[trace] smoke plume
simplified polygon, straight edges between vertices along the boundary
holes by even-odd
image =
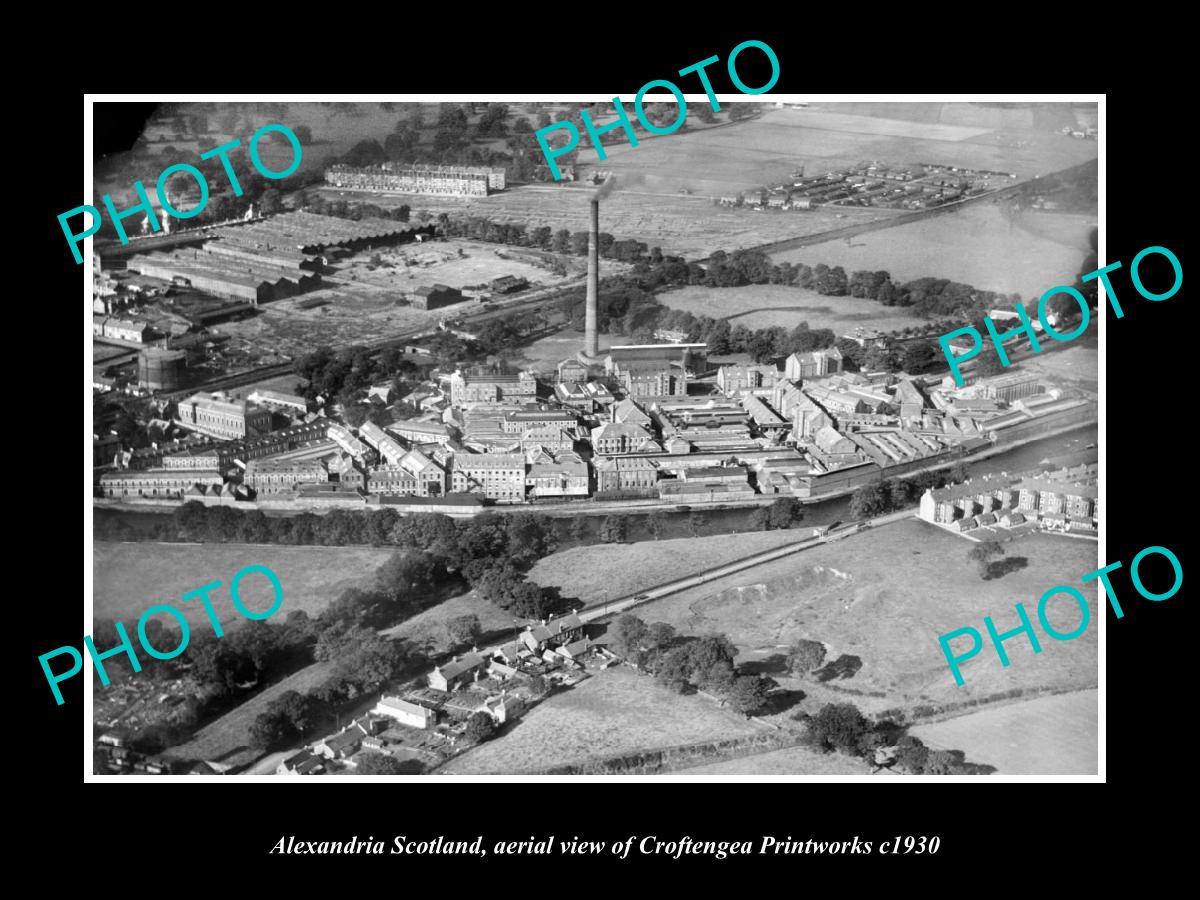
[[[616,188],[617,176],[614,174],[610,174],[594,193],[592,200],[595,202],[604,199],[612,193]]]

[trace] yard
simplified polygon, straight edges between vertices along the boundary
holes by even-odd
[[[970,760],[977,757],[996,767],[1000,775],[1042,774],[1065,775],[1098,774],[1098,694],[1093,689],[1032,699],[985,709],[944,721],[912,728],[910,732],[935,749],[962,749]]]
[[[284,590],[283,605],[275,615],[281,619],[289,613],[300,609],[315,617],[347,588],[363,585],[395,550],[358,547],[283,546],[212,543],[168,543],[146,542],[114,543],[96,541],[93,545],[93,618],[135,619],[150,605],[172,603],[186,615],[190,625],[207,629],[207,615],[198,601],[180,602],[182,594],[217,580],[223,585],[211,594],[216,615],[224,623],[241,620],[230,599],[228,587],[234,574],[247,565],[262,564],[277,574]],[[260,610],[269,607],[272,597],[270,585],[262,576],[247,576],[239,589],[248,608]],[[170,616],[163,619],[170,628]]]
[[[826,296],[801,287],[763,284],[729,288],[712,288],[696,285],[671,290],[659,294],[658,299],[665,307],[728,320],[732,326],[743,325],[751,329],[779,326],[791,329],[806,320],[812,329],[831,328],[838,336],[859,327],[887,331],[903,329],[910,326],[925,327],[929,323],[903,307],[888,307],[874,301],[846,296]]]
[[[653,679],[622,666],[601,672],[579,684],[540,703],[514,725],[511,731],[456,758],[437,771],[441,774],[517,774],[680,744],[708,742],[758,733],[758,729],[743,717],[718,706],[714,701],[696,695],[680,696],[655,683]]]

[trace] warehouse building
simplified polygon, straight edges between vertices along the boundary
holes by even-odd
[[[359,167],[337,164],[327,168],[325,175],[326,182],[334,187],[376,192],[464,196],[483,196],[506,189],[506,172],[505,168],[423,165],[405,165],[385,163],[379,166]]]

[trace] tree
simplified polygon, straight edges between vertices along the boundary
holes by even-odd
[[[858,487],[851,497],[850,506],[850,514],[857,519],[864,519],[883,514],[889,510],[890,498],[882,483],[875,482]]]
[[[599,533],[600,541],[608,543],[622,543],[627,540],[628,532],[628,517],[624,515],[609,515],[602,521]]]
[[[775,500],[768,508],[769,512],[768,519],[768,528],[789,529],[795,522],[802,520],[804,513],[803,506],[796,498],[782,497]]]
[[[690,533],[693,537],[698,536],[700,529],[704,527],[707,523],[707,518],[702,512],[694,512],[688,515],[687,525]]]
[[[292,128],[293,132],[303,147],[311,143],[313,139],[311,129],[309,126],[301,124]]]
[[[492,716],[485,712],[479,710],[467,720],[465,735],[468,739],[474,742],[483,742],[493,737],[496,730],[496,723]]]
[[[771,683],[760,675],[740,675],[733,679],[725,694],[725,699],[732,710],[743,714],[749,714],[761,708],[766,702]]]
[[[645,521],[648,529],[656,541],[660,539],[664,527],[667,521],[666,516],[657,510],[648,514]]]
[[[799,639],[789,649],[787,660],[789,671],[793,674],[803,675],[816,669],[824,662],[826,651],[824,644],[818,641]]]
[[[535,695],[540,696],[545,694],[548,688],[548,684],[544,676],[539,674],[532,677],[529,682],[529,688]]]
[[[482,628],[478,616],[471,614],[451,618],[447,623],[447,632],[452,642],[456,644],[476,644],[482,635]]]
[[[868,730],[869,724],[858,709],[852,704],[827,704],[814,716],[809,721],[808,739],[817,747],[827,750],[856,751],[863,734]]]
[[[989,377],[1003,374],[1006,368],[1001,361],[998,354],[991,348],[985,348],[984,352],[975,358],[973,373],[980,377]]]
[[[610,644],[616,652],[624,656],[636,655],[641,648],[643,639],[647,633],[647,626],[640,618],[632,614],[626,613],[618,617],[613,623],[609,630],[610,638]]]
[[[998,541],[986,541],[977,544],[968,551],[967,556],[968,561],[975,562],[979,570],[981,578],[986,580],[990,577],[991,562],[993,558],[1005,555],[1005,548]]]
[[[375,751],[364,751],[355,756],[355,773],[361,775],[396,775],[405,774],[407,768],[405,764],[388,754]]]

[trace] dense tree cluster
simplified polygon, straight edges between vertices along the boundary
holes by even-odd
[[[634,614],[624,614],[616,619],[610,627],[610,648],[653,674],[660,684],[680,693],[696,688],[715,694],[736,711],[749,714],[762,708],[773,685],[771,681],[758,675],[741,673],[733,661],[738,651],[729,638],[722,634],[697,637],[678,635],[672,626],[661,622],[648,625]]]
[[[917,501],[927,488],[942,488],[948,483],[965,481],[967,474],[966,464],[959,462],[948,468],[914,474],[910,476],[866,484],[855,490],[850,499],[850,515],[856,519],[867,519],[903,508]]]
[[[390,380],[396,394],[407,394],[420,382],[421,368],[405,357],[401,349],[393,347],[375,352],[364,347],[346,347],[336,351],[328,346],[318,346],[310,352],[295,359],[293,371],[306,381],[305,396],[310,400],[318,396],[333,398],[344,404],[351,404],[372,384]]]
[[[836,752],[861,757],[872,765],[878,762],[877,751],[882,751],[884,758],[901,771],[916,775],[967,775],[988,774],[995,771],[994,767],[967,762],[961,750],[931,751],[918,738],[904,733],[905,728],[890,720],[871,722],[852,703],[825,704],[815,715],[801,713],[793,717],[805,723],[804,743],[821,752]]]

